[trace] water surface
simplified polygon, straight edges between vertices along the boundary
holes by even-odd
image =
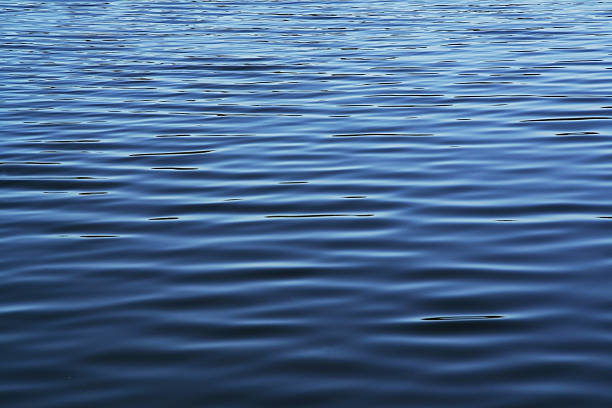
[[[493,407],[612,407],[612,298],[612,90],[611,1],[455,1],[445,4],[421,0],[375,1],[183,1],[6,1],[2,2],[0,85],[2,122],[0,144],[0,244],[1,400],[6,407]]]

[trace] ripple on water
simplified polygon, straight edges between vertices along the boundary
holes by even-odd
[[[610,341],[610,257],[612,142],[610,79],[610,1],[432,2],[417,0],[379,1],[190,1],[104,2],[11,0],[2,4],[0,187],[1,300],[2,402],[9,407],[259,406],[324,407],[612,407]]]

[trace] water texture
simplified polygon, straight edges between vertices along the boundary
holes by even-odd
[[[0,399],[5,407],[591,407],[612,407],[612,87],[612,1],[545,0],[501,1],[350,0],[306,1],[264,0],[42,1],[4,0],[0,5],[0,133],[0,324]]]

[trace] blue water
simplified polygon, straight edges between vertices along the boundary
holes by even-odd
[[[612,1],[546,0],[499,1],[351,0],[308,1],[260,0],[43,1],[4,0],[0,6],[0,188],[0,353],[0,404],[6,407],[378,407],[602,407],[612,407],[612,58]]]

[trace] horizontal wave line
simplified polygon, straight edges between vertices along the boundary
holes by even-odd
[[[472,316],[449,316],[431,317],[423,318],[420,320],[431,321],[436,321],[459,320],[476,320],[489,319],[493,319],[504,318],[500,315],[481,315],[483,316],[474,315]]]
[[[606,116],[602,116],[600,117],[577,117],[555,118],[549,118],[537,119],[523,120],[520,122],[536,122],[557,121],[571,121],[592,120],[605,120],[612,119],[612,117]]]
[[[202,154],[212,152],[215,150],[199,150],[197,151],[190,151],[170,152],[148,153],[141,153],[131,154],[128,156],[132,157],[149,156],[172,155],[181,155],[198,154]]]
[[[370,217],[375,215],[373,214],[304,214],[300,215],[269,215],[265,218],[309,218],[330,217]]]

